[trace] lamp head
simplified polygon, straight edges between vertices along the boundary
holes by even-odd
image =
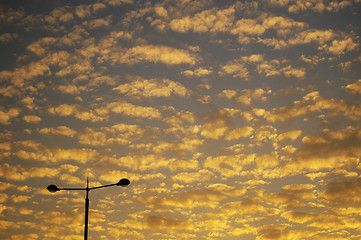
[[[56,185],[49,185],[47,188],[48,191],[52,193],[54,193],[60,190]]]
[[[130,184],[130,181],[128,179],[124,178],[120,180],[119,181],[116,185],[119,186],[125,187]]]

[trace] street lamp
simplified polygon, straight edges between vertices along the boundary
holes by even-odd
[[[88,199],[89,192],[90,190],[102,188],[112,186],[120,186],[125,187],[130,184],[130,181],[128,179],[124,178],[120,180],[119,181],[118,183],[89,188],[89,181],[87,176],[87,184],[86,188],[59,188],[55,185],[49,185],[47,188],[48,191],[52,193],[54,193],[61,190],[84,190],[86,191],[85,208],[85,221],[84,236],[84,240],[87,240],[88,234],[88,224],[89,206],[89,197]]]

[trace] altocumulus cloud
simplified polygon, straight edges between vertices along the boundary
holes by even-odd
[[[2,54],[0,72],[0,213],[0,239],[81,239],[84,197],[80,192],[48,192],[45,187],[53,183],[60,187],[84,187],[88,176],[90,186],[111,184],[127,177],[132,183],[126,188],[103,189],[91,196],[89,235],[94,239],[242,239],[248,240],[280,239],[358,239],[361,234],[360,207],[361,107],[360,103],[361,83],[360,22],[356,21],[360,7],[360,0],[330,1],[267,0],[214,2],[201,0],[183,1],[168,1],[99,0],[90,2],[70,2],[38,1],[43,6],[35,10],[31,3],[5,0],[0,5],[0,47]]]

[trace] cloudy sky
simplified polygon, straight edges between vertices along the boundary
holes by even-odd
[[[246,240],[277,239],[361,239],[361,123],[361,54],[360,47],[361,23],[361,0],[269,0],[251,1],[185,0],[174,1],[110,0],[87,1],[55,0],[2,0],[0,6],[0,100],[0,239],[9,240],[61,239],[72,240],[83,239],[84,205],[85,192],[81,191],[64,191],[49,193],[45,188],[52,183],[60,187],[85,187],[88,175],[91,187],[115,183],[122,178],[128,178],[132,183],[127,188],[115,187],[90,191],[90,208],[89,239],[242,239]]]

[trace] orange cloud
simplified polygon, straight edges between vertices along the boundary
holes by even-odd
[[[27,122],[28,123],[37,123],[41,121],[42,120],[39,116],[33,115],[25,115],[23,118],[23,120]]]
[[[3,33],[5,34],[1,34],[0,37],[0,43],[4,43],[6,44],[12,42],[17,39],[19,35],[15,33]]]
[[[293,130],[291,131],[285,132],[281,134],[279,134],[277,138],[279,139],[277,140],[281,142],[284,141],[294,141],[300,137],[301,137],[302,133],[303,133],[302,130]]]
[[[361,181],[360,179],[356,179],[354,180],[334,182],[329,183],[326,185],[326,189],[322,194],[321,196],[323,200],[329,204],[337,206],[346,206],[344,207],[359,205],[361,202]]]
[[[115,144],[130,144],[132,140],[141,138],[144,133],[144,130],[140,128],[136,125],[117,124],[110,127],[104,127],[99,130],[89,128],[85,128],[84,130],[78,132],[78,140],[80,144],[90,145],[97,146],[103,146]]]
[[[213,175],[213,173],[205,169],[202,169],[196,172],[183,172],[179,173],[176,175],[171,177],[172,180],[175,181],[186,183],[191,184],[189,183],[200,182],[205,182],[209,180],[210,180]]]
[[[202,68],[198,68],[193,71],[191,70],[187,70],[182,72],[182,74],[188,77],[196,76],[197,77],[203,77],[211,74],[213,70],[204,68],[200,67]]]
[[[254,130],[252,127],[246,126],[244,127],[238,128],[230,131],[229,133],[228,131],[226,138],[225,136],[225,140],[229,141],[236,140],[236,139],[248,137],[253,134]]]
[[[176,64],[185,64],[194,65],[197,61],[195,56],[186,50],[173,48],[168,46],[145,45],[141,45],[128,49],[122,50],[123,52],[116,56],[114,52],[111,58],[120,63],[134,64],[146,61],[148,62],[152,62],[156,63],[160,62],[162,63],[171,65]]]
[[[78,119],[85,121],[90,121],[94,122],[103,120],[103,118],[90,111],[89,112],[84,110],[80,105],[76,104],[68,105],[70,104],[63,104],[56,107],[52,107],[48,108],[48,112],[51,114],[62,116],[73,116]]]
[[[222,213],[228,216],[248,216],[257,214],[261,214],[264,216],[274,216],[278,214],[280,212],[279,209],[275,208],[266,207],[262,204],[262,200],[255,196],[248,196],[244,198],[243,198],[239,201],[231,202],[224,204],[221,209]]]
[[[143,221],[147,228],[152,229],[166,229],[164,230],[170,231],[175,229],[179,230],[183,230],[190,229],[191,227],[191,225],[185,221],[177,220],[179,219],[166,218],[158,216],[147,216]]]
[[[345,52],[349,52],[357,48],[359,45],[356,43],[349,37],[349,38],[342,40],[333,40],[331,44],[332,45],[327,48],[327,51],[333,54],[337,55],[341,55],[345,53]]]
[[[102,116],[108,117],[108,116],[110,112],[115,113],[119,113],[127,115],[133,117],[140,117],[144,118],[157,119],[161,118],[162,115],[158,109],[151,107],[146,107],[130,104],[132,103],[124,102],[111,102],[113,103],[109,103],[104,107],[99,108],[95,109],[95,112]]]
[[[103,28],[109,27],[112,21],[112,18],[110,17],[105,17],[107,18],[103,18],[95,19],[83,22],[83,24],[91,29],[100,28],[102,27]]]
[[[53,177],[59,174],[59,170],[58,169],[42,167],[40,168],[33,167],[29,168],[23,167],[19,165],[15,166],[10,165],[6,163],[0,165],[0,176],[4,178],[9,180],[22,181],[26,180],[30,178],[36,178]]]
[[[212,10],[208,10],[202,11],[196,14],[192,17],[187,16],[179,19],[174,19],[169,23],[169,27],[174,31],[181,32],[193,31],[202,33],[210,31],[215,32],[219,31],[224,32],[228,30],[234,18],[234,14],[235,10],[233,7],[228,7],[230,8],[219,10],[218,9]]]
[[[18,116],[20,112],[20,109],[16,108],[12,108],[10,109],[6,112],[0,110],[0,123],[6,125],[12,124],[10,122],[11,117],[12,118],[14,118]]]
[[[99,156],[96,150],[83,148],[74,148],[68,149],[56,148],[49,148],[39,143],[31,141],[24,141],[22,142],[17,142],[17,146],[20,150],[19,151],[12,153],[16,156],[25,160],[32,160],[50,162],[54,162],[52,163],[67,161],[72,160],[76,161],[80,163],[85,163],[94,160],[94,158]]]
[[[178,171],[182,170],[185,171],[194,170],[198,168],[199,167],[199,163],[198,161],[193,159],[188,159],[190,160],[178,160],[174,161],[169,164],[169,167],[171,171]]]
[[[147,80],[145,79],[138,79],[129,83],[123,84],[116,87],[112,89],[124,95],[130,96],[151,97],[169,97],[173,94],[181,96],[186,96],[190,95],[191,91],[189,90],[181,84],[167,79],[160,79],[162,80],[154,79]]]
[[[27,65],[17,68],[13,71],[10,71],[4,70],[0,72],[0,79],[5,80],[9,80],[17,87],[23,87],[25,84],[28,85],[24,82],[27,80],[33,79],[33,78],[50,74],[50,69],[48,65],[44,63],[40,62],[32,62]]]
[[[99,11],[106,8],[106,5],[102,3],[94,3],[96,4],[92,4],[84,5],[86,4],[78,5],[75,9],[75,14],[80,18],[84,18],[89,17],[98,11]]]
[[[201,129],[201,136],[205,137],[207,139],[218,139],[226,134],[227,131],[230,130],[231,126],[232,118],[237,117],[246,118],[246,120],[250,120],[250,116],[247,115],[247,113],[239,111],[238,109],[229,109],[226,108],[217,110],[211,112],[209,116],[205,119]]]
[[[218,73],[221,75],[230,74],[235,78],[241,77],[242,78],[246,80],[248,80],[249,76],[249,72],[247,68],[242,62],[235,60],[234,61],[230,61],[225,64],[226,65],[221,66],[221,69]]]
[[[223,176],[227,178],[237,176],[239,176],[244,168],[250,164],[254,163],[256,155],[255,154],[247,155],[240,154],[240,155],[221,156],[215,157],[207,157],[203,165],[204,168],[208,168],[218,172]]]
[[[354,94],[358,94],[361,95],[361,79],[353,83],[346,86],[345,88],[349,91]]]
[[[59,126],[55,128],[45,128],[39,129],[39,133],[44,134],[50,134],[61,135],[69,137],[74,137],[77,132],[77,131],[74,130],[68,127],[64,126]]]
[[[259,99],[263,101],[266,101],[267,97],[265,96],[266,92],[264,89],[257,89],[253,90],[247,89],[243,89],[245,90],[242,90],[240,95],[236,97],[236,101],[246,105],[250,105],[252,102],[253,101]]]
[[[201,207],[213,208],[219,206],[219,202],[228,198],[229,196],[226,195],[227,191],[222,191],[224,190],[218,189],[207,188],[205,189],[190,191],[186,191],[175,195],[162,197],[144,196],[138,198],[139,201],[149,206],[154,207],[175,207],[187,209],[191,209]]]
[[[335,132],[325,131],[323,136],[304,137],[300,146],[294,156],[295,160],[284,165],[280,169],[281,173],[287,175],[293,172],[299,173],[305,170],[314,171],[319,171],[323,169],[341,169],[348,166],[357,166],[361,152],[355,144],[360,138],[359,129],[351,128],[346,129]]]

